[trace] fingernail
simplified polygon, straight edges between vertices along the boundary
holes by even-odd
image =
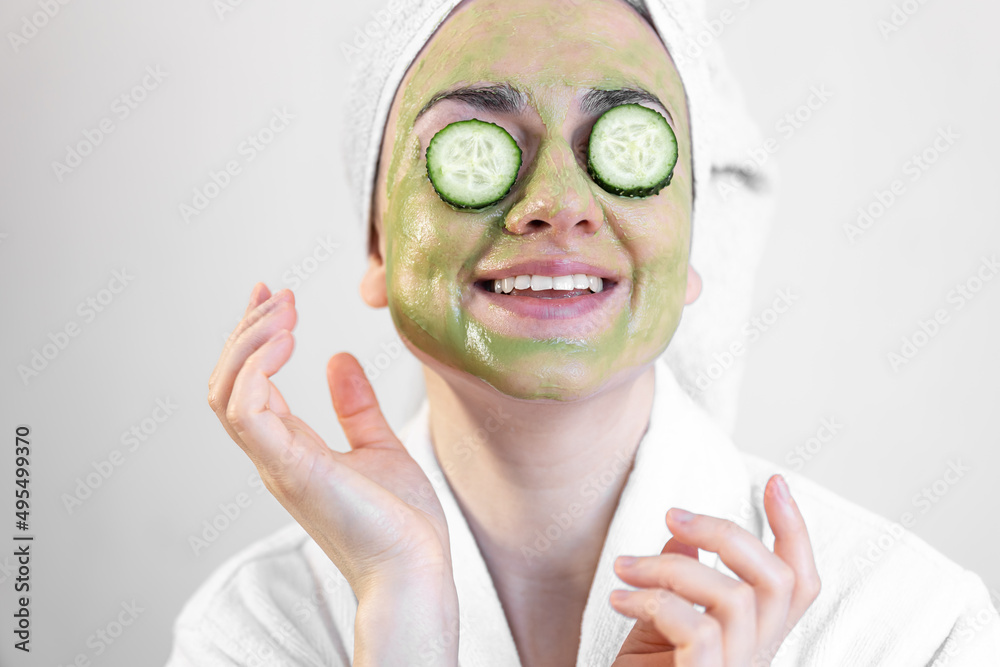
[[[674,520],[679,523],[686,523],[691,521],[694,517],[692,513],[682,509],[676,508],[672,508],[670,511]]]
[[[291,292],[284,290],[278,292],[272,293],[270,297],[264,302],[265,306],[265,313],[275,309],[285,302],[291,302]]]
[[[614,590],[611,594],[610,598],[612,602],[618,603],[622,602],[626,600],[630,592],[623,590]]]
[[[637,558],[630,556],[621,556],[616,559],[616,566],[623,568],[627,568],[633,565],[637,562]]]
[[[775,485],[778,499],[786,503],[790,500],[790,493],[785,479],[779,474],[777,477]]]

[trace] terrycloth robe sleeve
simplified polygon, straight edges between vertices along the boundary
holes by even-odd
[[[976,667],[990,665],[1000,665],[1000,615],[994,605],[988,590],[980,576],[966,569],[962,574],[960,584],[955,595],[961,595],[965,602],[962,610],[951,629],[926,667]]]

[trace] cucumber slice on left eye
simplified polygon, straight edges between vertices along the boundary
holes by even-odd
[[[599,118],[592,129],[588,150],[588,170],[594,180],[604,189],[616,195],[628,197],[644,197],[654,195],[670,183],[678,156],[678,148],[675,134],[664,116],[655,110],[638,104],[624,104],[611,108]]]
[[[453,123],[445,127],[432,138],[426,153],[428,177],[441,198],[456,207],[470,209],[482,208],[500,201],[509,193],[517,177],[522,161],[521,150],[512,136],[503,128],[495,124],[473,119]]]

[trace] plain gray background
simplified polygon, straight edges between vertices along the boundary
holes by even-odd
[[[329,402],[324,363],[344,349],[378,370],[372,381],[393,426],[402,425],[421,399],[419,367],[409,354],[378,358],[397,339],[387,312],[367,309],[357,294],[365,258],[340,168],[340,121],[347,62],[341,50],[382,6],[342,2],[228,2],[224,14],[212,0],[69,2],[17,50],[9,40],[40,7],[39,0],[10,0],[0,10],[0,155],[1,433],[11,446],[18,423],[32,428],[33,650],[29,658],[11,649],[12,558],[0,555],[0,664],[65,665],[82,653],[96,665],[161,665],[169,654],[171,622],[192,592],[225,558],[291,520],[254,478],[254,468],[206,406],[207,380],[228,334],[240,318],[255,280],[280,290],[296,264],[316,269],[295,290],[300,315],[294,357],[275,378],[292,407],[338,450],[347,447]],[[793,308],[750,346],[736,440],[742,448],[794,468],[854,502],[895,520],[908,511],[918,517],[914,532],[1000,590],[998,401],[1000,281],[987,281],[960,309],[952,292],[1000,250],[997,196],[1000,5],[979,0],[894,3],[916,11],[892,34],[878,28],[895,10],[890,0],[806,3],[789,0],[713,0],[707,16],[731,19],[705,38],[722,42],[764,134],[776,139],[775,159],[783,175],[780,205],[756,290],[761,311],[782,288],[799,296]],[[186,223],[178,209],[233,159],[242,169],[201,214]],[[52,165],[107,117],[115,129],[60,182]],[[13,447],[0,456],[0,541],[9,546],[13,531]],[[16,369],[71,323],[80,329],[37,376],[23,382]],[[843,229],[898,179],[906,188],[853,243]],[[197,554],[188,540],[244,493],[240,516]],[[93,636],[133,600],[142,610],[134,624],[98,655]],[[247,136],[266,127],[277,109],[295,116],[252,161],[239,148]],[[120,465],[71,512],[63,500],[118,449]],[[932,147],[940,129],[958,137],[915,181],[908,160]],[[149,66],[166,75],[124,119],[117,99],[141,84]],[[887,356],[915,336],[922,345],[911,361],[895,369]],[[916,332],[942,308],[948,320],[925,340]],[[814,87],[825,87],[831,97],[807,113],[800,111]],[[791,136],[778,123],[795,112],[809,116]],[[121,270],[133,278],[116,294],[101,292]],[[152,420],[158,399],[178,406],[161,424]],[[123,444],[122,433],[145,426],[149,435],[135,446]],[[325,261],[310,263],[321,240],[339,246]],[[969,469],[953,484],[940,481],[955,462]],[[77,305],[101,296],[114,298],[92,314]],[[825,420],[838,424],[834,437],[815,441]]]

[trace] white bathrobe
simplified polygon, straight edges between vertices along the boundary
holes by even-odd
[[[657,555],[670,536],[663,516],[673,506],[737,521],[772,549],[774,540],[762,506],[763,488],[771,474],[782,472],[806,520],[822,580],[821,594],[779,649],[773,667],[944,666],[983,667],[1000,665],[1000,621],[983,581],[899,526],[839,497],[798,474],[737,450],[723,429],[683,391],[662,357],[656,364],[656,386],[651,419],[611,523],[582,620],[577,667],[609,667],[635,621],[616,612],[607,601],[613,588],[628,588],[612,571],[617,555]],[[349,584],[299,524],[293,524],[232,557],[210,577],[184,607],[175,624],[175,644],[167,667],[280,665],[343,666],[352,664],[356,599]],[[404,444],[431,480],[446,512],[460,609],[459,664],[463,667],[507,667],[520,665],[506,617],[475,539],[438,465],[429,437],[427,401],[403,430]],[[701,551],[701,562],[733,576],[715,554]]]

